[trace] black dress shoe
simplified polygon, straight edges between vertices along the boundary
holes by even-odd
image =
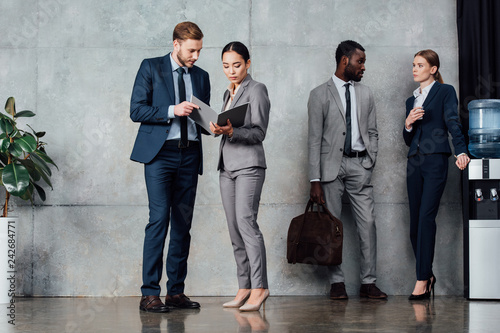
[[[375,284],[376,283],[372,283],[370,284],[362,284],[360,288],[360,297],[375,299],[385,299],[387,298],[387,294],[381,291]]]
[[[165,299],[165,305],[173,307],[180,308],[191,309],[200,308],[200,304],[197,302],[192,301],[184,294],[182,293],[177,295],[171,296],[172,295],[167,295]]]
[[[342,282],[338,283],[335,283],[331,284],[330,295],[330,299],[337,300],[344,300],[348,299],[348,296],[345,289],[345,284]]]
[[[140,310],[148,312],[163,313],[169,312],[169,308],[163,304],[159,296],[149,295],[151,296],[142,296],[141,299],[139,308]]]

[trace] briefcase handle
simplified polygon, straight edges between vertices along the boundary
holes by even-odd
[[[328,214],[333,221],[334,217],[324,204],[325,203],[316,203],[311,198],[308,202],[305,210],[303,219],[300,221],[300,225],[299,230],[301,231],[297,234],[296,238],[293,243],[293,253],[292,251],[293,264],[295,264],[296,253],[300,238],[301,237],[304,224],[306,217],[306,213],[310,210],[312,213],[314,210],[314,205],[315,203],[318,207],[318,214],[321,214],[320,207],[322,208],[324,213]]]

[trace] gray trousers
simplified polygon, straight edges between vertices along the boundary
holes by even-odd
[[[343,156],[342,162],[338,177],[333,182],[321,182],[325,197],[326,206],[335,217],[340,218],[342,209],[342,196],[345,190],[350,201],[353,215],[356,225],[360,247],[361,258],[360,267],[360,279],[362,284],[375,283],[376,279],[376,231],[374,211],[373,187],[370,183],[372,174],[372,169],[368,170],[361,165],[362,158],[351,158]],[[344,282],[345,279],[340,265],[328,267],[330,283]]]
[[[235,171],[220,170],[220,188],[223,206],[225,211],[229,232],[232,244],[237,267],[237,273],[239,289],[243,289],[268,288],[266,261],[266,254],[263,236],[257,223],[257,217],[261,193],[265,177],[265,169],[253,167]]]

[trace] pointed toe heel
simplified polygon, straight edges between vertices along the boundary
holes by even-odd
[[[257,304],[249,304],[248,302],[239,308],[239,310],[243,312],[248,311],[259,311],[262,304],[265,311],[265,303],[267,299],[269,296],[269,291],[267,288],[264,293],[264,296],[262,300]]]

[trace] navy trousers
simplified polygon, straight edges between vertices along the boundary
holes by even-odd
[[[448,171],[448,156],[443,154],[432,154],[426,155],[418,154],[408,158],[407,169],[407,188],[410,212],[410,237],[416,260],[416,270],[417,280],[427,280],[431,278],[433,274],[432,269],[434,254],[436,231],[436,218],[438,211],[439,205],[446,183]]]
[[[170,237],[166,262],[167,282],[167,294],[174,295],[184,292],[184,283],[187,273],[187,262],[190,245],[190,230],[192,221],[198,177],[200,159],[199,146],[181,149],[175,146],[169,146],[165,144],[154,160],[145,165],[145,177],[149,202],[149,222],[145,229],[145,234],[143,254],[143,284],[141,288],[142,295],[160,295],[161,289],[159,283],[162,277],[163,263],[163,252],[169,225],[170,227]]]

